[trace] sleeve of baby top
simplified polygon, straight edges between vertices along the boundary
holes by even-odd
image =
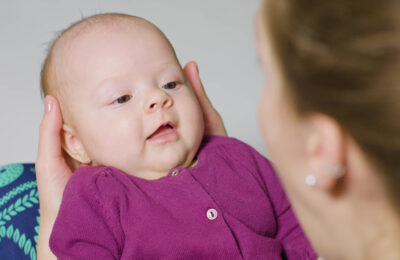
[[[122,230],[118,224],[117,217],[112,215],[107,202],[108,196],[102,195],[108,193],[113,185],[104,185],[104,180],[107,176],[106,168],[90,167],[86,166],[78,169],[72,176],[65,189],[60,210],[54,225],[50,240],[50,247],[53,253],[60,259],[100,259],[104,260],[111,259],[119,259],[120,255],[123,236]]]
[[[291,260],[292,259],[305,259],[314,260],[318,257],[304,233],[301,228],[290,204],[280,181],[270,162],[266,158],[261,155],[254,149],[248,146],[247,148],[252,157],[251,161],[253,162],[259,177],[261,178],[266,188],[266,192],[274,209],[277,223],[277,230],[276,239],[280,240],[284,249],[286,257],[285,259]]]

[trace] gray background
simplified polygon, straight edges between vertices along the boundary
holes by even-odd
[[[105,12],[121,12],[144,17],[158,26],[167,36],[175,47],[179,59],[182,65],[191,60],[195,60],[199,63],[200,74],[208,94],[214,105],[223,117],[229,135],[245,141],[261,152],[265,154],[257,120],[257,104],[262,85],[262,72],[257,60],[255,37],[255,15],[260,1],[248,0],[112,0],[71,0],[67,1],[53,0],[13,0],[0,3],[0,33],[1,37],[0,54],[0,165],[17,162],[34,162],[36,158],[39,126],[43,111],[43,102],[40,96],[39,75],[48,44],[54,37],[57,32],[84,16]]]

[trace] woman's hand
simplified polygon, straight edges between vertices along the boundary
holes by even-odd
[[[51,252],[49,246],[49,237],[60,206],[63,192],[67,182],[72,174],[71,168],[75,167],[72,162],[68,162],[67,156],[62,152],[60,135],[62,127],[62,118],[59,104],[55,98],[51,96],[47,96],[45,100],[45,112],[41,123],[39,137],[39,143],[37,159],[35,164],[37,181],[39,193],[40,209],[40,224],[37,250],[38,259],[57,259]]]
[[[186,64],[184,68],[184,72],[190,83],[195,93],[200,104],[201,108],[203,112],[205,123],[205,135],[211,135],[228,136],[226,131],[221,117],[212,105],[205,92],[201,81],[199,76],[197,64],[193,61]]]

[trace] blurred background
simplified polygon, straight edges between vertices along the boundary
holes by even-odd
[[[55,0],[13,0],[0,3],[0,33],[1,37],[0,54],[0,165],[21,162],[34,162],[36,158],[39,128],[43,112],[43,101],[40,95],[40,70],[49,45],[58,32],[83,17],[106,12],[121,12],[146,18],[160,28],[172,42],[182,66],[193,59],[198,62],[202,81],[213,104],[223,117],[229,136],[237,138],[251,145],[265,155],[257,120],[257,105],[263,82],[262,71],[257,58],[255,36],[255,19],[259,1],[237,0],[204,0],[200,1],[188,0],[71,0],[67,1]]]

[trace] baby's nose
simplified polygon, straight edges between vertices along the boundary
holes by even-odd
[[[146,103],[145,104],[145,111],[148,113],[152,113],[159,110],[159,109],[163,109],[168,108],[172,106],[173,102],[171,98],[168,94],[161,90],[159,90],[152,93],[151,93]]]

